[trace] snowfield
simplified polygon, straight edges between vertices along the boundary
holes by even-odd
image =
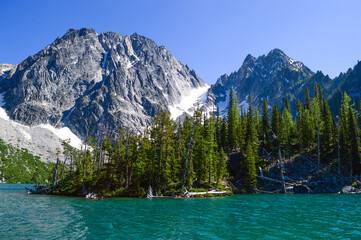
[[[211,87],[209,85],[195,89],[190,90],[182,96],[181,101],[177,104],[173,106],[169,106],[170,114],[171,114],[171,118],[175,120],[176,119],[185,112],[190,115],[192,115],[194,105],[198,102],[202,104],[206,103],[208,89]]]
[[[81,139],[74,134],[68,127],[58,128],[53,127],[49,124],[42,124],[38,126],[30,127],[16,122],[10,119],[8,115],[4,109],[0,107],[0,119],[4,120],[9,123],[7,126],[2,126],[6,124],[5,123],[1,124],[1,127],[8,127],[13,126],[17,132],[20,132],[23,137],[29,141],[33,139],[34,139],[31,133],[35,131],[39,128],[46,129],[50,131],[56,136],[60,139],[63,140],[70,139],[70,145],[75,148],[80,149],[81,149],[82,145],[82,143]],[[0,101],[2,105],[2,97],[0,94]]]

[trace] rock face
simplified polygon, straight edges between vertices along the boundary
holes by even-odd
[[[263,98],[267,99],[269,105],[275,104],[279,106],[283,104],[285,95],[287,92],[291,101],[295,99],[298,95],[303,94],[303,86],[314,74],[311,70],[302,63],[294,60],[289,57],[279,49],[274,49],[267,54],[256,58],[250,55],[247,56],[239,70],[228,75],[222,75],[210,89],[210,95],[213,99],[216,105],[220,106],[220,111],[225,113],[229,98],[229,94],[231,87],[236,92],[240,105],[244,108],[248,107],[247,99],[249,92],[253,99],[252,103],[257,106],[261,106]]]
[[[11,70],[14,66],[10,64],[0,64],[0,76],[1,76],[5,73]]]
[[[160,109],[169,110],[169,106],[178,104],[183,94],[189,90],[207,86],[197,75],[194,71],[183,65],[172,56],[165,47],[156,45],[152,40],[137,34],[125,36],[112,32],[98,34],[92,29],[84,29],[76,30],[70,29],[63,37],[59,38],[39,52],[12,68],[8,74],[4,75],[0,83],[0,93],[3,97],[5,103],[4,107],[8,112],[10,118],[30,126],[46,123],[59,127],[66,125],[78,135],[83,137],[87,135],[97,136],[98,132],[110,131],[122,127],[129,127],[135,129],[141,129],[151,122],[151,117]]]

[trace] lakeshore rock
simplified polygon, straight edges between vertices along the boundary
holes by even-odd
[[[352,193],[356,193],[358,192],[356,188],[352,186],[345,186],[345,188],[344,186],[340,192],[343,193],[347,194]]]

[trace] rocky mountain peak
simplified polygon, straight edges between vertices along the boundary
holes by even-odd
[[[70,29],[61,37],[36,54],[26,59],[14,70],[0,82],[0,93],[4,93],[5,106],[11,118],[27,125],[34,125],[49,123],[55,126],[67,126],[78,135],[83,136],[90,134],[94,136],[109,129],[116,129],[125,126],[140,130],[151,122],[151,118],[159,109],[167,110],[181,101],[183,95],[193,89],[206,86],[196,73],[183,65],[172,56],[165,47],[160,47],[153,41],[136,33],[124,36],[120,34],[112,32],[97,34],[95,30],[83,28],[79,30]]]
[[[223,75],[217,80],[216,84],[211,87],[210,95],[212,95],[216,105],[222,105],[221,111],[225,112],[230,88],[234,89],[237,95],[239,102],[242,107],[247,107],[247,98],[249,91],[253,98],[253,105],[260,106],[262,98],[268,98],[270,104],[275,103],[281,105],[281,104],[286,93],[291,92],[291,88],[296,84],[303,83],[307,81],[314,73],[301,62],[292,59],[279,49],[275,48],[267,54],[256,58],[248,54],[239,70],[228,75]]]

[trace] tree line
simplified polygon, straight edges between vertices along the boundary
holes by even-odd
[[[347,169],[354,175],[360,175],[361,170],[360,153],[360,145],[361,103],[357,112],[347,93],[343,94],[339,116],[334,117],[319,85],[314,85],[314,98],[311,99],[309,89],[305,89],[305,102],[296,101],[296,113],[292,115],[288,96],[285,96],[283,111],[274,104],[271,108],[264,97],[261,110],[252,107],[252,95],[248,94],[247,109],[239,108],[238,99],[231,88],[227,116],[221,116],[218,107],[215,113],[203,111],[197,106],[192,117],[186,117],[180,124],[173,121],[167,111],[160,111],[154,118],[153,124],[140,134],[135,134],[126,128],[112,133],[112,136],[93,138],[89,137],[82,152],[76,151],[64,141],[64,161],[58,161],[54,171],[53,186],[58,178],[56,192],[63,194],[81,195],[87,192],[93,192],[106,196],[144,196],[150,187],[158,195],[181,194],[183,189],[221,187],[220,181],[228,179],[241,182],[245,192],[252,192],[257,186],[258,169],[267,166],[264,157],[266,153],[275,158],[289,158],[295,153],[312,152],[317,156],[318,167],[325,158],[339,158],[339,165]],[[240,169],[240,174],[234,172],[227,162],[226,155],[235,157]]]
[[[153,124],[141,134],[135,134],[129,129],[122,129],[105,138],[93,138],[89,137],[83,151],[75,151],[68,143],[64,142],[64,150],[65,160],[59,161],[54,172],[55,179],[63,179],[59,181],[52,180],[54,186],[56,185],[56,193],[63,194],[80,195],[91,192],[106,196],[145,196],[150,186],[157,195],[166,195],[181,194],[184,188],[199,188],[222,187],[220,183],[227,175],[226,162],[226,155],[221,146],[217,144],[217,123],[220,117],[202,112],[198,106],[192,117],[186,117],[182,123],[176,124],[167,111],[160,111],[154,118]]]

